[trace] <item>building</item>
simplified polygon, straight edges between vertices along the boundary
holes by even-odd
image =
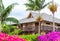
[[[53,17],[52,16],[45,13],[41,13],[41,14],[33,12],[29,13],[29,15],[25,18],[20,20],[20,29],[27,32],[27,31],[30,32],[34,33],[32,32],[37,33],[38,31],[39,22],[36,21],[36,18],[40,15],[42,19],[41,23],[41,27],[40,30],[43,31],[48,32],[53,30]],[[59,31],[60,27],[60,19],[55,18],[55,23],[56,31]]]

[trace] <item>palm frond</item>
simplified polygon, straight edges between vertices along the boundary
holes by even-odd
[[[29,0],[29,4],[30,3],[34,4],[34,1],[33,0]]]
[[[0,0],[0,16],[1,14],[1,13],[5,8],[3,4],[2,0]]]
[[[2,7],[4,11],[5,8],[3,2],[2,3]]]
[[[27,10],[33,10],[33,8],[29,8],[25,10],[29,11]]]
[[[3,0],[1,0],[1,5],[4,10],[5,8],[3,2]]]
[[[10,13],[11,12],[13,7],[18,4],[16,3],[14,3],[10,5],[4,10],[3,11],[1,14],[1,18],[3,19],[7,18],[7,17]]]
[[[34,4],[29,4],[27,3],[24,5],[28,8],[25,10],[33,10],[34,6]]]
[[[44,4],[45,0],[29,0],[29,3],[27,3],[25,5],[27,7],[27,10],[33,10],[33,11],[37,11],[42,9],[47,6],[48,4],[52,2],[49,2],[47,4]],[[31,3],[31,2],[33,2]],[[32,4],[32,3],[34,3]]]
[[[2,1],[3,0],[0,0],[0,6],[2,2]]]
[[[52,2],[51,0],[50,2],[49,2],[44,5],[43,6],[42,8],[46,7],[46,6]]]
[[[19,22],[16,18],[10,17],[8,18],[6,18],[5,21],[10,21],[18,24]]]
[[[41,3],[43,6],[45,2],[45,0],[42,0]]]
[[[31,7],[35,5],[33,4],[29,3],[31,4],[27,3],[24,5],[27,7]]]

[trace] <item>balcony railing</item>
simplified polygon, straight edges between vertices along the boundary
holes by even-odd
[[[53,30],[53,26],[51,25],[45,24],[41,26],[40,30]],[[31,26],[32,27],[24,27],[24,29],[22,30],[27,31],[32,31],[36,30],[35,27]],[[55,26],[57,30],[59,28],[60,28],[59,26]]]
[[[24,29],[22,30],[27,31],[34,31],[35,29],[35,27],[24,27]]]
[[[53,27],[53,25],[45,24],[41,26],[48,26]],[[55,25],[56,28],[60,28],[60,26]]]

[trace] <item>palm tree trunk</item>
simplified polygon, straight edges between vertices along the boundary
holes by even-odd
[[[54,16],[54,12],[52,12],[53,16],[53,31],[55,31],[55,25]],[[52,0],[52,4],[54,4],[54,0]]]
[[[52,4],[54,4],[54,0],[52,0]]]
[[[54,16],[54,12],[53,14],[53,31],[55,31],[55,25]]]
[[[2,30],[2,22],[0,20],[0,34]]]
[[[41,23],[39,19],[39,22],[38,33],[40,36],[41,28]],[[40,15],[40,10],[39,12],[39,17]]]
[[[39,22],[38,34],[40,35],[41,33],[41,22]]]

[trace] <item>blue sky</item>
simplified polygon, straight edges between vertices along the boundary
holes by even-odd
[[[10,17],[14,17],[18,19],[19,20],[23,18],[28,17],[26,16],[30,13],[27,11],[26,12],[26,8],[24,4],[25,3],[29,0],[3,0],[4,6],[6,7],[11,4],[16,2],[17,3],[20,5],[16,5],[13,9],[10,15],[8,16]],[[60,20],[60,0],[56,1],[58,0],[54,0],[57,4],[58,5],[58,9],[56,13],[55,12],[55,17],[59,18]],[[46,7],[40,11],[43,13],[46,13],[50,15],[51,15],[53,14],[49,11],[48,7]],[[49,2],[50,1],[52,0],[46,0],[45,3]]]

